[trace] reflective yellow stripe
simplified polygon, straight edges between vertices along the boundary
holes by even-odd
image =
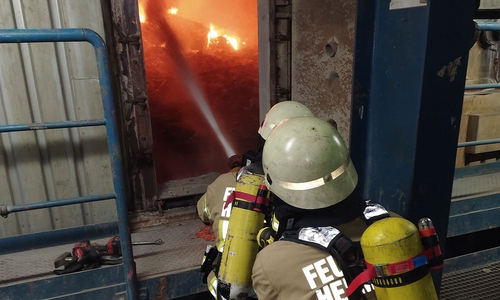
[[[217,249],[221,252],[223,251],[224,243],[224,242],[226,238],[229,225],[229,220],[219,220],[219,227],[218,231],[219,238],[219,242],[217,246]]]
[[[272,129],[277,126],[275,125],[277,124],[273,124],[268,122],[263,122],[265,123],[261,126],[266,127]]]
[[[273,214],[272,227],[275,232],[277,232],[279,228],[279,222],[276,218],[276,216],[277,215]]]
[[[210,284],[208,286],[209,291],[216,300],[217,298],[217,277],[214,276],[210,282]]]
[[[282,181],[278,179],[273,178],[272,180],[273,184],[277,183],[276,184],[286,189],[291,190],[307,190],[315,188],[324,185],[329,182],[337,178],[344,173],[346,169],[347,169],[351,162],[349,157],[342,165],[335,170],[329,174],[321,178],[314,180],[306,182],[298,183],[294,183]]]

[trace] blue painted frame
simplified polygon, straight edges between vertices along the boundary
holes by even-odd
[[[422,217],[430,217],[434,222],[444,251],[447,232],[455,163],[469,49],[472,45],[475,26],[473,19],[479,1],[465,1],[458,6],[454,0],[429,1],[423,6],[417,5],[400,9],[390,9],[391,0],[359,0],[354,69],[354,80],[352,121],[350,147],[352,159],[359,173],[359,182],[354,194],[361,198],[374,200],[415,223]],[[436,274],[436,288],[440,288],[440,275]]]

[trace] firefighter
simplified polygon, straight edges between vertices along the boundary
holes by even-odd
[[[253,161],[244,161],[245,167],[241,171],[241,160],[236,156],[230,157],[228,163],[232,169],[229,172],[221,175],[207,188],[207,192],[198,200],[197,205],[198,215],[203,222],[207,224],[213,224],[213,230],[216,236],[216,246],[220,251],[223,247],[223,243],[227,229],[231,206],[224,207],[228,197],[234,190],[238,171],[240,171],[239,176],[249,173],[263,173],[261,169],[261,150],[255,156]],[[307,107],[300,103],[295,101],[284,101],[278,103],[272,107],[266,115],[266,117],[258,131],[264,142],[274,127],[287,119],[304,116],[312,116],[311,112]]]
[[[263,122],[259,128],[258,132],[265,141],[269,135],[274,128],[284,121],[288,119],[299,117],[313,116],[312,112],[304,105],[298,102],[294,101],[283,101],[274,105],[268,112]]]
[[[322,299],[335,300],[348,299],[345,293],[350,280],[363,269],[362,256],[357,243],[369,223],[390,216],[382,206],[369,202],[365,203],[350,196],[358,182],[357,174],[342,137],[330,123],[314,117],[300,117],[288,120],[275,128],[268,137],[263,150],[263,166],[267,188],[277,196],[274,200],[275,216],[279,222],[278,234],[281,238],[258,252],[253,268],[252,278],[253,286],[259,300],[278,299]],[[367,284],[359,288],[349,299],[376,299],[371,285]]]
[[[197,205],[198,215],[203,222],[208,225],[213,224],[213,229],[216,239],[216,247],[211,248],[207,248],[203,262],[202,271],[205,272],[205,279],[207,282],[208,288],[212,295],[217,299],[217,279],[213,271],[218,269],[217,262],[219,258],[214,257],[223,251],[224,242],[227,232],[232,205],[230,204],[226,206],[226,202],[235,188],[237,178],[247,174],[264,174],[262,168],[261,162],[262,154],[262,146],[257,153],[250,155],[251,160],[246,159],[250,156],[243,155],[242,169],[238,166],[232,169],[227,173],[220,175],[208,188],[206,193],[198,200]],[[312,116],[312,112],[307,107],[300,103],[295,101],[284,101],[278,103],[272,107],[266,115],[265,119],[259,128],[258,132],[262,139],[263,146],[268,136],[275,126],[287,119],[305,116]]]

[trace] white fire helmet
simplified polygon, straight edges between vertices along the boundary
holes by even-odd
[[[258,131],[258,132],[265,141],[273,129],[282,122],[287,119],[299,117],[313,116],[312,112],[304,105],[298,102],[294,101],[283,101],[274,105],[268,112],[263,122]]]
[[[347,198],[353,191],[358,181],[358,176],[354,167],[343,139],[335,128],[327,122],[314,117],[299,117],[284,121],[272,131],[265,143],[263,151],[263,165],[267,187],[276,195],[291,206],[303,209],[318,209],[328,207],[338,203]]]

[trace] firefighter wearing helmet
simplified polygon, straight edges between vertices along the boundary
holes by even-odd
[[[276,104],[272,107],[266,115],[265,119],[259,129],[258,132],[265,141],[273,129],[282,122],[288,119],[299,117],[312,117],[313,115],[311,111],[307,107],[300,103],[295,101],[284,101]]]
[[[232,207],[231,203],[225,205],[235,188],[238,179],[250,174],[263,174],[261,162],[262,154],[262,147],[259,152],[255,154],[251,163],[245,160],[245,154],[242,169],[234,168],[229,172],[221,175],[208,187],[207,191],[200,199],[197,203],[197,208],[199,217],[204,223],[213,225],[213,230],[216,237],[216,247],[208,247],[204,255],[202,266],[203,272],[205,273],[204,282],[207,283],[210,292],[217,300],[217,277],[213,270],[219,270],[218,266],[211,264],[218,262],[223,251],[231,213]],[[272,107],[266,115],[265,119],[258,131],[264,142],[275,126],[288,119],[305,116],[312,116],[311,112],[307,107],[300,103],[295,101],[284,101],[278,103]]]
[[[345,293],[352,278],[363,269],[360,250],[355,244],[368,226],[363,216],[366,206],[364,202],[351,196],[358,180],[358,176],[342,137],[330,123],[317,118],[308,116],[285,120],[269,134],[263,149],[263,166],[267,188],[278,197],[274,199],[275,215],[279,222],[278,237],[282,238],[259,251],[254,264],[252,276],[253,286],[259,300],[276,299],[328,299],[335,300],[348,299]],[[371,283],[360,287],[349,299],[376,299]],[[380,206],[374,205],[372,211],[380,218],[389,216],[387,211]]]

